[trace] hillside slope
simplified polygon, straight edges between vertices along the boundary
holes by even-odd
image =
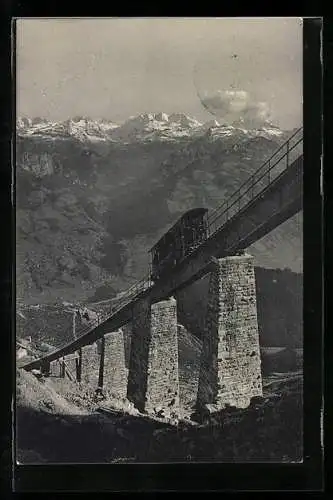
[[[275,381],[273,385],[274,393],[268,394],[261,402],[253,403],[248,409],[242,410],[231,409],[219,413],[204,425],[193,426],[183,421],[178,427],[160,423],[148,418],[137,417],[127,414],[106,416],[92,411],[87,401],[87,408],[73,404],[72,394],[57,394],[51,380],[43,381],[36,380],[33,375],[20,370],[17,375],[18,379],[18,393],[16,414],[17,422],[17,458],[20,463],[109,463],[122,461],[129,462],[156,462],[209,461],[216,460],[221,462],[250,461],[296,462],[302,460],[302,382],[300,378],[289,377],[284,380]]]

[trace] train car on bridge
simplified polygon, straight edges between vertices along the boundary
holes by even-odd
[[[150,251],[151,255],[151,278],[154,282],[163,276],[175,266],[184,260],[187,255],[207,239],[207,219],[206,214],[209,210],[205,208],[196,208],[190,210],[183,214],[170,230],[166,232]]]

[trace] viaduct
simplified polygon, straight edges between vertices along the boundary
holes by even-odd
[[[210,275],[208,298],[197,398],[197,407],[205,407],[213,411],[232,405],[240,408],[248,406],[252,397],[262,395],[262,381],[256,299],[256,289],[253,258],[246,253],[245,249],[302,209],[303,131],[301,127],[225,202],[208,216],[209,238],[166,277],[152,284],[149,275],[128,290],[111,313],[79,332],[79,337],[69,344],[25,365],[25,370],[40,369],[46,374],[73,378],[78,381],[128,399],[142,412],[154,415],[162,410],[168,415],[179,415],[180,408],[178,370],[177,302],[182,291],[190,284],[206,275]],[[122,327],[129,323],[132,329],[129,368],[125,367],[124,341]]]

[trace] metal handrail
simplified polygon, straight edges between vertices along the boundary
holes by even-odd
[[[79,337],[83,336],[86,333],[88,333],[96,327],[105,322],[120,310],[126,305],[131,302],[136,297],[145,290],[151,286],[150,275],[147,274],[146,276],[137,282],[128,289],[125,293],[125,295],[120,298],[116,305],[112,310],[111,313],[104,314],[100,314],[95,320],[91,322],[87,325],[77,330],[76,333]]]
[[[278,160],[274,165],[271,165],[273,158],[277,156],[277,155],[286,145],[290,143],[293,138],[301,131],[304,129],[301,127],[286,141],[274,152],[272,156],[263,163],[239,188],[225,201],[212,212],[208,217],[209,220],[218,211],[224,206],[228,204],[232,198],[233,198],[241,191],[244,186],[254,179],[256,175],[268,165],[269,169],[265,173],[272,169],[276,164],[280,162],[285,155]],[[303,140],[303,135],[290,150],[295,148],[299,142]]]
[[[271,173],[274,168],[281,163],[281,161],[287,156],[287,164],[285,168],[289,167],[290,152],[295,149],[297,145],[303,141],[303,134],[291,147],[290,145],[291,141],[304,129],[300,128],[284,143],[280,147],[277,151],[256,170],[229,198],[210,214],[207,218],[208,227],[210,235],[211,235],[222,227],[221,225],[212,232],[211,229],[218,219],[219,219],[226,213],[226,219],[225,224],[230,218],[230,209],[234,207],[238,202],[238,212],[241,208],[241,200],[244,199],[246,194],[252,189],[252,195],[250,200],[246,200],[248,204],[254,197],[254,189],[266,175]],[[276,157],[286,146],[287,148],[286,152],[275,161]],[[268,184],[269,186],[274,180],[270,174],[268,177]],[[246,186],[247,188],[242,194],[241,192]],[[260,172],[261,176],[256,179],[256,178]],[[237,195],[239,196],[235,199],[234,199]]]

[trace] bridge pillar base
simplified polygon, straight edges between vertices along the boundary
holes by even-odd
[[[77,366],[77,359],[72,355],[67,357],[65,356],[64,360],[66,365],[65,368],[65,378],[68,378],[73,381],[77,381],[78,379]]]
[[[61,367],[58,359],[50,362],[49,375],[51,377],[60,377],[61,375]]]
[[[105,335],[104,354],[104,363],[103,386],[105,392],[119,399],[126,399],[127,389],[127,383],[128,371],[125,365],[125,354],[124,335],[122,330],[118,330],[117,332],[110,333]]]
[[[48,362],[43,362],[41,365],[40,369],[44,376],[49,376],[50,374],[50,363]]]
[[[60,365],[60,376],[61,378],[65,378],[65,368],[64,359],[63,357],[59,359]]]
[[[212,407],[216,411],[231,405],[240,408],[248,407],[253,396],[262,396],[262,388],[261,365],[257,313],[254,265],[252,255],[245,255],[222,258],[217,261],[215,269],[211,273],[209,286],[207,311],[203,342],[197,402],[197,407]]]
[[[97,388],[99,380],[100,356],[96,344],[82,346],[81,353],[81,382],[92,387]]]
[[[148,300],[142,300],[134,306],[133,317],[132,344],[131,342],[127,398],[132,401],[139,411],[159,416],[174,417],[179,416],[179,391],[178,368],[178,342],[177,319],[177,305],[174,297],[151,305]]]

